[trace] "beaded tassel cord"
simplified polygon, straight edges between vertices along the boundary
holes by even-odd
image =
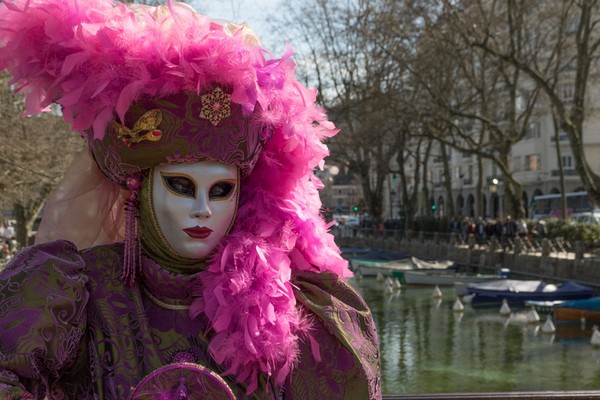
[[[134,176],[127,179],[127,186],[131,193],[130,197],[125,202],[125,229],[124,254],[123,279],[126,285],[131,287],[134,283],[141,266],[141,246],[139,222],[140,217],[139,212],[139,207],[138,192],[141,187],[141,180],[139,176]]]

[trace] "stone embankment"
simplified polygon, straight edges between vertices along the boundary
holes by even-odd
[[[404,235],[392,234],[364,234],[357,232],[351,235],[336,236],[336,241],[340,247],[362,247],[404,251],[413,256],[425,259],[451,260],[465,267],[467,271],[480,273],[499,272],[501,268],[509,268],[511,278],[541,279],[551,281],[564,281],[571,280],[600,289],[600,255],[584,253],[579,243],[575,243],[572,249],[559,248],[551,241],[544,239],[534,243],[518,238],[503,244],[494,237],[489,241],[479,244],[472,235],[465,243],[461,242],[455,234],[444,234],[407,231]]]

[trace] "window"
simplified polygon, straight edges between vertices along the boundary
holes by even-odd
[[[462,170],[460,166],[456,167],[455,168],[455,177],[458,178],[462,178]]]
[[[541,166],[541,156],[538,154],[533,154],[525,156],[525,166],[524,166],[526,171],[536,171],[540,170]]]
[[[563,168],[568,169],[573,168],[574,166],[573,162],[572,155],[563,155],[562,157],[561,155],[561,160]]]
[[[463,185],[471,185],[473,182],[473,166],[468,164],[466,178],[463,173],[463,175],[461,175]]]
[[[573,35],[577,33],[580,24],[580,20],[578,16],[574,16],[568,25],[567,29],[567,33]]]
[[[572,84],[560,84],[558,90],[559,88],[559,90],[558,94],[561,100],[565,101],[569,101],[573,99],[574,93],[574,85]]]
[[[528,139],[534,139],[539,138],[541,137],[540,130],[540,123],[537,121],[533,121],[535,122],[530,122],[527,128],[525,138]]]
[[[561,130],[559,132],[559,141],[563,141],[568,140],[568,136],[566,132]],[[556,136],[553,132],[551,139],[552,142],[556,142]]]

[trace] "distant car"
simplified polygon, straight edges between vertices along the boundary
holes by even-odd
[[[349,216],[346,221],[346,225],[353,226],[358,226],[360,223],[360,221],[358,217]]]
[[[349,215],[340,215],[334,218],[339,225],[352,226],[357,226],[360,224],[360,220],[358,217]]]

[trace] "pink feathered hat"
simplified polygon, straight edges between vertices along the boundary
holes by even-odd
[[[95,159],[102,171],[115,182],[125,186],[125,178],[139,170],[163,163],[209,158],[238,165],[246,175],[250,172],[269,133],[270,116],[264,113],[274,89],[281,89],[284,60],[267,61],[256,37],[247,26],[214,23],[181,2],[160,7],[114,5],[112,1],[102,1],[92,5],[87,1],[5,2],[7,12],[0,28],[5,31],[6,44],[1,50],[1,66],[11,73],[19,90],[26,94],[27,114],[39,113],[53,102],[60,104],[65,119],[73,128],[86,136]]]
[[[258,374],[265,373],[281,385],[297,360],[298,343],[308,332],[309,322],[299,313],[290,281],[293,271],[333,272],[345,278],[351,275],[319,211],[321,204],[317,190],[323,186],[314,173],[329,152],[323,141],[338,132],[315,101],[317,92],[306,88],[296,79],[291,48],[280,58],[273,58],[263,49],[255,35],[246,26],[214,22],[184,4],[174,3],[158,7],[116,4],[111,0],[8,0],[0,3],[0,68],[9,71],[18,90],[25,93],[28,114],[43,112],[52,102],[60,105],[66,122],[86,137],[97,166],[79,160],[51,202],[72,215],[74,197],[84,204],[82,218],[62,218],[62,213],[47,210],[43,224],[48,220],[37,241],[71,237],[79,248],[120,240],[123,236],[122,206],[127,193],[121,188],[135,173],[158,163],[192,161],[207,158],[236,163],[245,175],[241,189],[239,209],[231,231],[208,261],[207,269],[200,273],[190,316],[206,315],[212,326],[209,349],[213,357],[252,392],[257,388]],[[60,224],[67,220],[78,220],[80,229]],[[89,213],[92,200],[103,213]],[[83,214],[100,216],[98,221],[86,221]]]

